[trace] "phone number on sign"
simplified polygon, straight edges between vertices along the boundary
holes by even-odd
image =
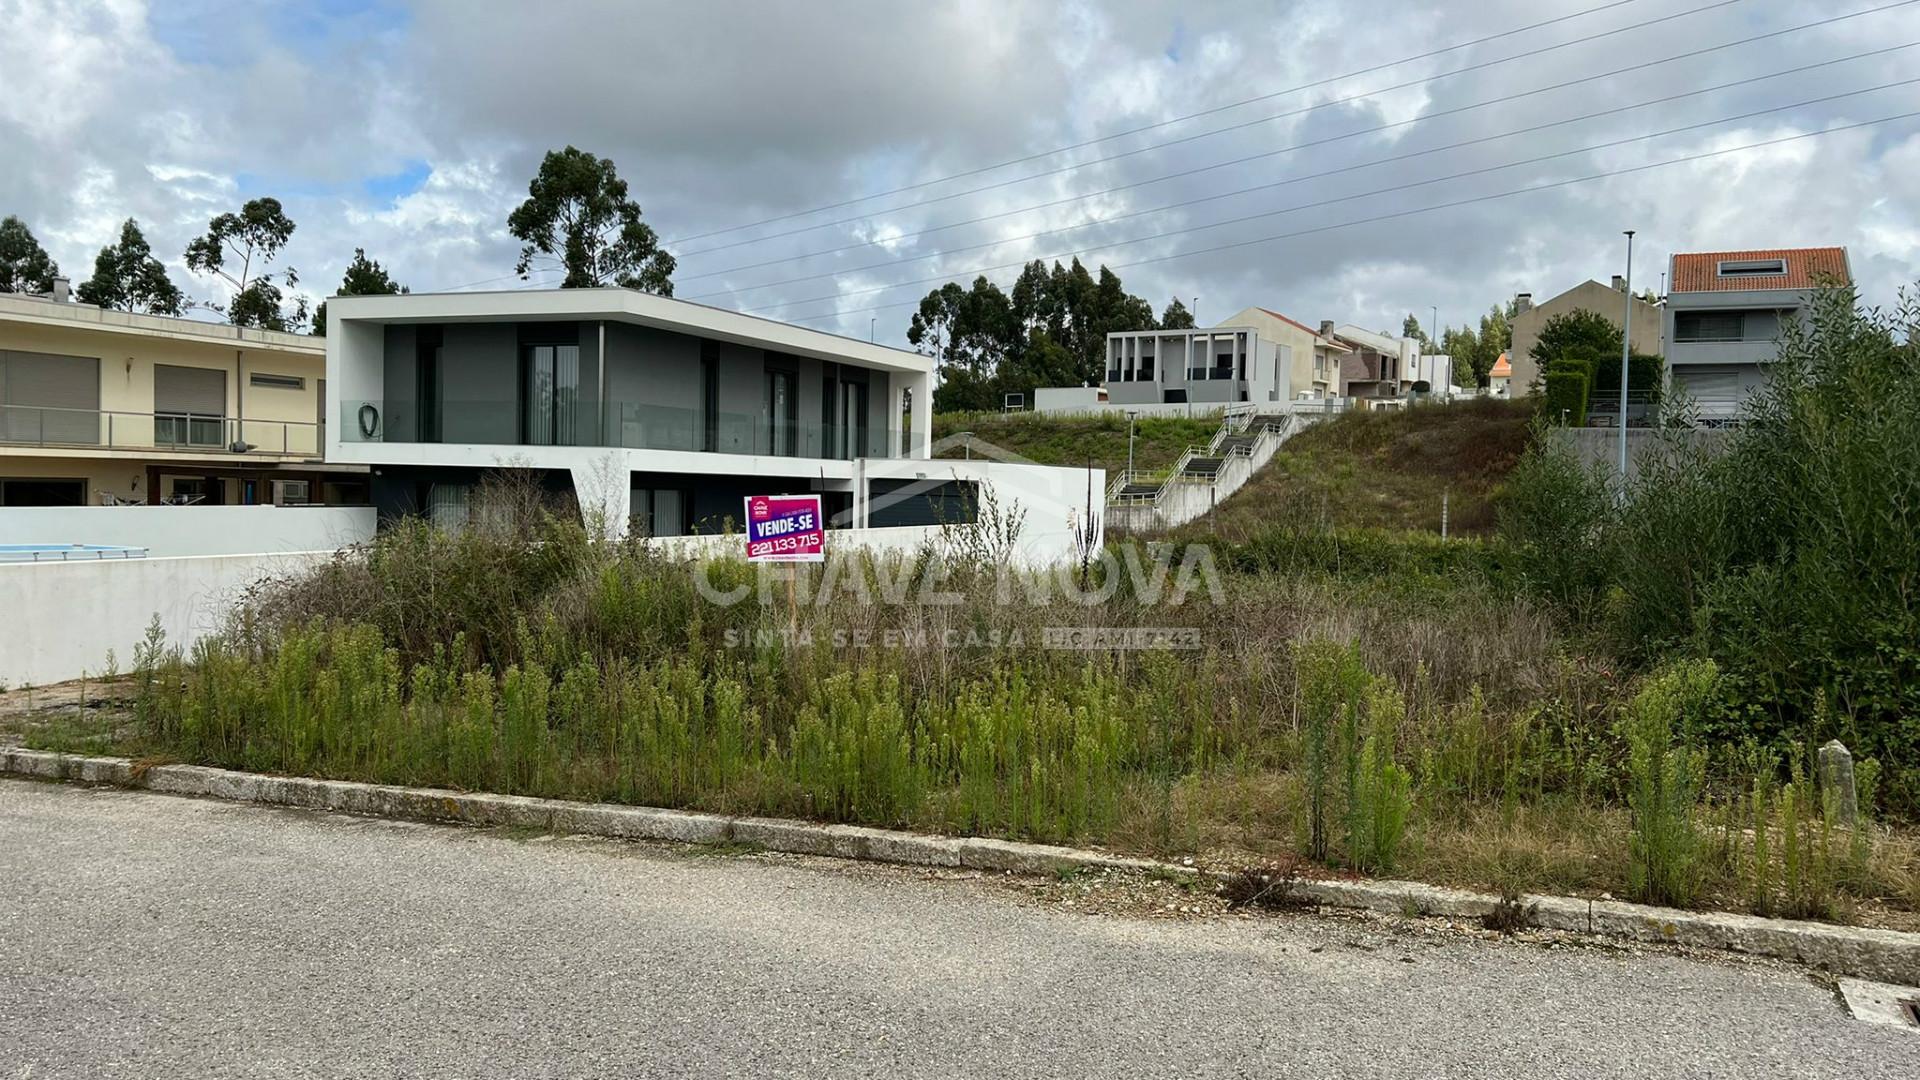
[[[818,550],[821,546],[821,538],[817,533],[779,537],[752,543],[749,548],[749,557],[758,557],[775,554],[808,552]]]

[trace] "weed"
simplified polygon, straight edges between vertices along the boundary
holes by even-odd
[[[1676,730],[1695,723],[1715,692],[1716,670],[1711,661],[1686,661],[1674,665],[1651,678],[1631,702],[1627,723],[1630,775],[1629,803],[1634,821],[1629,846],[1629,880],[1632,893],[1641,902],[1687,906],[1698,893],[1700,875],[1698,838],[1691,820],[1703,777],[1704,754],[1684,744],[1675,745]]]
[[[1514,890],[1505,890],[1491,909],[1481,917],[1482,927],[1509,936],[1534,924],[1538,907],[1537,903],[1523,903],[1521,894]]]
[[[1219,895],[1227,902],[1229,911],[1251,906],[1267,910],[1285,910],[1311,906],[1311,902],[1297,896],[1299,877],[1297,861],[1288,860],[1271,865],[1244,868],[1225,877],[1219,888]]]

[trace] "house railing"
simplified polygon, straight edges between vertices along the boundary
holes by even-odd
[[[285,457],[318,458],[324,450],[324,426],[314,422],[283,421],[182,412],[139,412],[9,404],[0,406],[0,444],[81,449],[133,450],[156,452],[240,453]]]

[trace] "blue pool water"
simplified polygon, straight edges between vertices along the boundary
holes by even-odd
[[[90,560],[143,558],[147,556],[147,548],[115,545],[66,544],[0,544],[0,562],[48,562]]]

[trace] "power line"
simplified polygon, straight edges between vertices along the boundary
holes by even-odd
[[[1612,0],[1610,2],[1557,17],[1369,67],[1141,126],[972,169],[854,198],[744,224],[676,238],[663,243],[678,243],[742,230],[938,184],[949,180],[963,178],[1148,131],[1280,96],[1430,58],[1626,5],[1637,0]]]
[[[1203,224],[1155,232],[1093,247],[1038,257],[1038,261],[1049,262],[1064,258],[1237,224],[1295,212],[1553,160],[1776,113],[1920,82],[1920,76],[1860,89],[1714,119],[1511,162],[1385,187]],[[958,277],[1023,266],[1035,259],[1024,259],[863,289],[842,292],[831,296],[776,302],[739,310],[753,312],[797,304],[862,295],[898,288],[951,280]]]
[[[1186,143],[1288,117],[1453,77],[1595,41],[1738,3],[1745,0],[1714,0],[1703,5],[1584,37],[1502,57],[1449,71],[1319,103],[1287,112],[1283,112],[1129,150],[1063,166],[891,208],[879,213],[890,213],[913,206],[928,205],[1049,176],[1084,168],[1167,147]],[[993,166],[905,187],[764,220],[755,224],[767,224],[866,201],[886,195],[912,190],[948,180],[992,170],[1003,166]],[[713,246],[683,253],[680,257],[688,258],[713,252],[784,237],[863,219],[866,215],[857,216]],[[747,225],[679,238],[669,243],[677,243],[752,227]],[[1228,108],[1294,92],[1305,87],[1296,87],[1236,103]],[[1306,85],[1314,86],[1352,76],[1339,76]],[[1033,155],[1028,158],[1050,156],[1059,150]],[[1395,65],[1389,64],[1366,70],[1377,70]],[[1183,117],[1165,123],[1171,123],[1192,117]],[[1100,142],[1108,139],[1097,139],[1090,142]],[[1909,4],[1915,0],[1901,0]]]
[[[1860,53],[1588,113],[1316,173],[1310,173],[1146,209],[1135,210],[1014,237],[1004,237],[989,242],[939,250],[878,263],[699,294],[705,298],[856,273],[966,251],[1037,238],[1236,196],[1540,131],[1826,67],[1915,47],[1919,41]],[[1302,144],[1094,192],[943,225],[890,238],[891,243],[957,227],[1058,206],[1366,134],[1484,106],[1493,102],[1481,103]],[[747,265],[724,271],[681,277],[682,282],[880,245],[872,241]],[[1644,64],[1541,89],[1551,90],[1648,66]],[[1697,55],[1701,50],[1651,63],[1658,64]],[[1530,91],[1493,100],[1508,100],[1542,91]]]
[[[1387,213],[1354,220],[1110,265],[1110,269],[1124,269],[1273,242],[1481,203],[1533,192],[1549,190],[1701,160],[1919,117],[1920,110],[1720,149],[1700,152],[1655,162],[1476,196],[1434,205]],[[815,322],[874,311],[918,305],[918,299],[835,311],[790,320],[799,323]]]
[[[481,285],[523,278],[526,274],[514,273],[490,278],[451,287],[441,290],[443,292],[454,292]],[[529,274],[535,274],[559,272],[559,268],[553,267],[533,268],[529,270]]]

